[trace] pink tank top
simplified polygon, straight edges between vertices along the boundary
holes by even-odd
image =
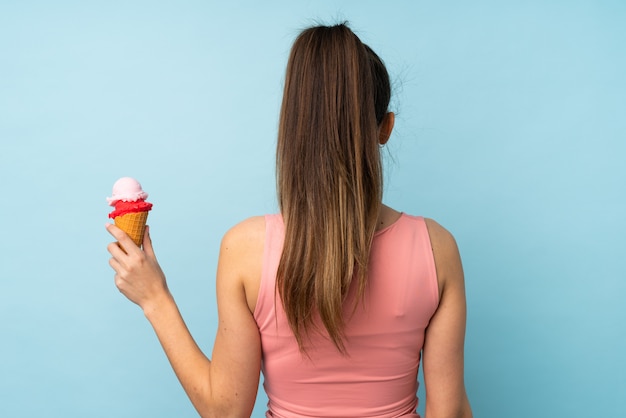
[[[262,343],[262,368],[265,390],[269,399],[266,417],[285,418],[318,417],[417,417],[417,377],[425,330],[438,305],[438,287],[433,254],[424,218],[403,214],[395,223],[375,234],[371,251],[368,282],[364,301],[351,318],[353,290],[349,293],[346,306],[346,340],[347,356],[340,354],[325,333],[312,333],[307,346],[308,357],[301,353],[287,322],[278,293],[275,300],[275,280],[284,240],[284,227],[281,215],[267,215],[262,277],[254,316],[260,331]]]

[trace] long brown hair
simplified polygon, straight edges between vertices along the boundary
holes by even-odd
[[[290,326],[301,350],[305,352],[303,339],[314,325],[317,314],[332,341],[339,351],[345,353],[343,304],[352,280],[357,280],[357,302],[362,298],[366,284],[368,259],[382,200],[382,171],[378,138],[378,126],[386,113],[390,98],[390,86],[388,74],[380,58],[344,24],[332,26],[316,26],[303,31],[294,42],[288,61],[278,134],[277,157],[277,180],[278,198],[285,225],[285,243],[278,269],[276,285]]]

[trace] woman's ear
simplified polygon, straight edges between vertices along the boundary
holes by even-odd
[[[384,117],[379,127],[379,141],[380,145],[385,145],[388,141],[392,132],[394,126],[395,120],[395,116],[393,112],[388,112]]]

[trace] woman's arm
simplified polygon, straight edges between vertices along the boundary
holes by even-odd
[[[425,418],[472,418],[472,413],[464,385],[464,344],[466,320],[466,302],[463,271],[457,245],[452,235],[433,220],[426,219],[435,260],[440,293],[440,303],[426,331],[423,352],[423,367],[426,396]]]
[[[109,244],[108,249],[112,256],[110,263],[115,271],[115,282],[119,290],[132,301],[140,306],[153,328],[177,376],[194,406],[202,417],[249,417],[255,403],[260,371],[260,338],[257,326],[248,307],[243,282],[248,279],[254,264],[245,260],[256,259],[248,254],[252,246],[245,228],[234,228],[225,235],[221,247],[217,278],[217,288],[219,327],[215,341],[212,362],[204,355],[189,332],[167,287],[165,278],[155,257],[148,231],[144,239],[144,250],[139,249],[125,233],[113,225],[108,225],[107,229],[126,251],[122,250],[116,243]]]

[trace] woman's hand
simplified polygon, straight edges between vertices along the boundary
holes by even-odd
[[[113,224],[107,224],[106,229],[118,242],[109,243],[107,249],[113,257],[108,262],[115,272],[115,283],[120,292],[130,300],[138,305],[146,312],[157,305],[163,297],[169,297],[169,293],[164,275],[156,259],[149,234],[149,227],[146,226],[143,243],[143,250],[138,247],[127,234]]]

